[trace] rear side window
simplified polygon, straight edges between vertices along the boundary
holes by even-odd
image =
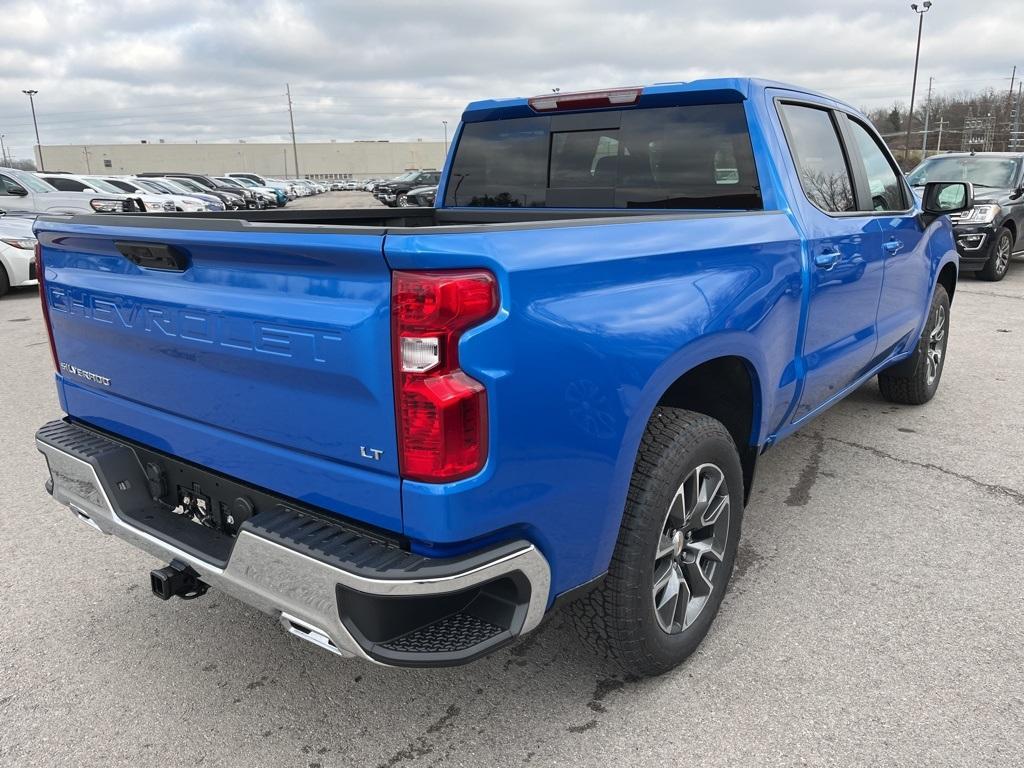
[[[48,177],[48,181],[58,190],[63,191],[81,192],[87,189],[86,185],[82,183],[72,179],[57,177]]]
[[[871,201],[872,210],[877,212],[888,211],[902,211],[908,208],[904,195],[903,185],[891,163],[874,138],[863,125],[853,118],[848,117],[850,130],[858,147],[865,169]]]
[[[849,169],[832,118],[827,110],[784,103],[782,110],[786,126],[786,134],[804,193],[815,206],[828,213],[848,212],[856,209]]]
[[[762,209],[762,202],[744,109],[740,103],[533,117],[465,124],[457,149],[446,193],[446,206],[595,208]]]

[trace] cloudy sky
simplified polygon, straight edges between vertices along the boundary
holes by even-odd
[[[0,0],[0,133],[15,157],[30,157],[33,140],[28,100],[21,90],[34,88],[43,144],[153,141],[284,141],[289,138],[285,83],[291,83],[299,141],[442,138],[442,119],[453,127],[465,102],[479,98],[533,95],[557,87],[566,90],[749,74],[790,81],[824,90],[864,108],[909,99],[917,18],[904,0],[641,0],[381,0],[354,2],[163,0]],[[926,19],[920,76],[933,76],[940,92],[1009,87],[1010,68],[1024,60],[1020,45],[1021,23],[1007,23],[1007,0],[936,0]]]

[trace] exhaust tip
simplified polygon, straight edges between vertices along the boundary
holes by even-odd
[[[323,649],[340,656],[350,656],[351,654],[343,652],[331,638],[326,631],[282,611],[280,621],[285,630],[290,634]]]

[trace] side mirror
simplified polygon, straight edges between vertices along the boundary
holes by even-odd
[[[966,182],[930,182],[925,185],[922,209],[925,214],[934,217],[962,212],[974,208],[974,195],[973,184]]]
[[[6,186],[6,190],[8,194],[16,196],[23,197],[28,195],[28,191],[23,187],[16,184],[8,183]]]

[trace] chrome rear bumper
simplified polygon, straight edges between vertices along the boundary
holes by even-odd
[[[431,651],[422,654],[388,651],[385,641],[368,639],[342,610],[343,594],[353,595],[353,604],[375,598],[423,598],[453,596],[507,577],[526,584],[523,599],[493,647],[536,628],[546,611],[550,585],[550,567],[539,549],[524,540],[466,558],[465,570],[447,560],[443,571],[420,565],[404,574],[388,568],[375,573],[340,565],[336,558],[314,556],[316,549],[289,546],[285,539],[260,535],[261,527],[245,524],[239,533],[225,567],[219,567],[129,522],[117,513],[112,483],[124,483],[124,477],[105,477],[96,467],[102,465],[103,451],[131,449],[129,445],[72,423],[55,422],[40,429],[35,442],[48,463],[51,479],[46,486],[55,499],[68,507],[77,518],[105,534],[118,536],[165,562],[175,559],[195,569],[201,580],[266,613],[277,616],[287,632],[340,655],[365,659],[378,663],[420,666],[460,664],[494,649],[487,646],[464,649],[464,658]]]

